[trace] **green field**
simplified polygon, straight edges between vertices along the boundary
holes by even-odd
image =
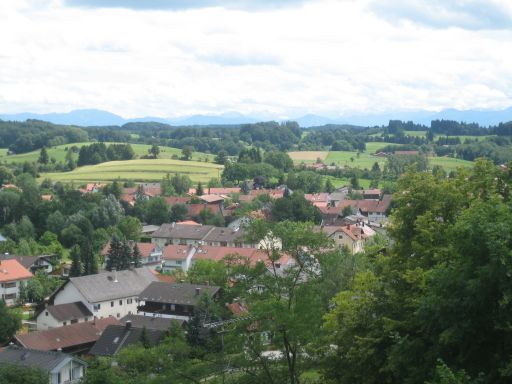
[[[7,156],[7,149],[3,148],[0,151],[0,161],[7,163],[11,163],[36,162],[39,157],[40,150],[38,150],[26,153]],[[75,146],[79,147],[92,144],[91,142],[86,142],[84,143],[72,143],[49,148],[47,149],[49,157],[54,159],[59,162],[64,162],[66,154],[69,147]],[[163,146],[159,146],[160,150],[159,158],[165,159],[169,159],[174,155],[181,156],[181,149]],[[148,151],[151,147],[151,145],[141,144],[130,144],[132,147],[137,157],[141,157],[148,154]],[[206,157],[209,161],[213,161],[214,155],[197,152],[193,152],[192,160],[204,160]],[[78,159],[78,154],[74,154],[75,159]],[[107,142],[106,145],[113,144]]]
[[[151,181],[160,181],[167,173],[174,174],[176,173],[188,175],[195,182],[199,181],[206,182],[213,178],[219,178],[222,171],[222,166],[215,164],[203,162],[166,159],[136,159],[138,160],[117,161],[107,162],[95,165],[80,167],[70,172],[44,173],[40,175],[40,179],[49,178],[53,181],[59,181],[69,183],[73,182],[77,183],[92,182],[110,182],[116,180]]]
[[[455,170],[459,167],[471,167],[475,164],[473,162],[460,159],[453,158],[447,157],[429,157],[428,160],[430,169],[431,168],[436,165],[439,165],[443,167],[445,171],[450,171]]]
[[[477,140],[478,141],[483,140],[487,138],[495,136],[495,135],[476,136],[470,135],[449,135],[451,136],[447,136],[451,138],[458,137],[461,141],[461,143],[464,143],[465,139]],[[426,135],[426,131],[405,131],[405,135],[415,137],[425,137]],[[435,136],[435,140],[440,137],[445,137],[445,135],[436,134]]]

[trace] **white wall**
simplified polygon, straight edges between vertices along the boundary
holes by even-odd
[[[25,280],[16,280],[18,281],[5,282],[0,284],[0,298],[3,298],[8,306],[16,305],[19,297],[20,285],[23,284],[21,283],[26,284]],[[9,295],[14,294],[16,296],[11,299],[6,299],[5,300],[4,295]],[[14,286],[8,288],[3,286],[12,283],[14,283]]]
[[[60,372],[60,382],[61,384],[69,382],[76,383],[84,376],[85,370],[83,365],[77,362],[70,359],[67,363],[60,367],[58,366],[50,375],[50,384],[59,384],[58,378]]]
[[[137,295],[132,297],[122,298],[95,303],[91,306],[91,311],[96,318],[105,318],[109,316],[112,316],[117,318],[121,318],[129,314],[136,314],[138,305],[137,300]],[[99,304],[100,308],[94,311],[94,304]],[[128,303],[131,299],[131,303]]]

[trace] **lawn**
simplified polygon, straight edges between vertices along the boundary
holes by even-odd
[[[473,167],[474,163],[470,161],[459,159],[447,157],[429,157],[428,159],[430,168],[436,165],[439,165],[443,167],[445,171],[449,172],[450,171],[455,170],[459,167]]]
[[[34,162],[38,160],[40,152],[39,150],[21,154],[7,156],[7,149],[3,148],[0,151],[0,160],[9,163],[22,163],[26,161],[30,162]],[[59,162],[63,162],[67,153],[68,147],[75,146],[79,147],[92,144],[91,142],[86,142],[84,143],[72,143],[49,148],[47,149],[49,157],[54,159]],[[170,159],[174,155],[181,156],[181,149],[163,146],[159,146],[160,150],[159,158],[166,159]],[[151,147],[151,145],[143,144],[130,144],[132,147],[137,157],[141,157],[148,154],[148,151]],[[209,161],[213,161],[214,155],[198,152],[194,152],[192,158],[194,160],[204,160],[206,157]],[[78,154],[74,154],[75,159],[78,159]],[[106,145],[113,144],[107,142]]]
[[[222,166],[215,164],[203,162],[166,159],[136,159],[138,160],[118,161],[107,162],[95,165],[80,167],[70,172],[48,173],[41,174],[40,179],[49,178],[53,181],[84,183],[82,182],[110,182],[118,179],[122,180],[145,181],[156,181],[160,180],[168,173],[172,174],[176,173],[188,175],[195,182],[199,181],[206,182],[213,178],[219,178],[222,171]]]

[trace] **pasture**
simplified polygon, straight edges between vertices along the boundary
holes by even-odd
[[[35,162],[39,159],[40,150],[14,155],[7,155],[7,149],[3,148],[0,151],[0,161],[7,163],[12,163]],[[64,162],[68,149],[73,146],[79,147],[92,144],[92,142],[85,142],[83,143],[73,143],[47,148],[47,151],[50,159],[54,159],[58,162]],[[181,155],[181,149],[164,146],[160,146],[160,153],[158,158],[163,159],[170,159],[174,155],[180,157]],[[151,145],[143,144],[130,144],[137,158],[147,155]],[[208,159],[208,161],[213,161],[214,155],[198,152],[194,152],[192,156],[192,160],[201,160]],[[77,153],[73,155],[75,159],[79,158]],[[114,144],[109,142],[105,142],[105,145]]]
[[[152,181],[159,181],[168,173],[172,174],[176,173],[189,176],[195,182],[206,182],[213,178],[219,178],[223,167],[220,165],[203,162],[175,160],[169,159],[139,159],[135,160],[105,162],[100,164],[80,167],[70,172],[66,172],[44,173],[40,175],[40,179],[49,178],[53,181],[59,181],[67,183],[104,182],[111,182],[115,180]]]

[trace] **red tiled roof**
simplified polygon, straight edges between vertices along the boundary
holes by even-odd
[[[169,196],[164,198],[169,205],[182,204],[187,204],[189,203],[191,198],[189,197],[183,197]]]
[[[173,276],[165,274],[162,274],[155,270],[151,270],[152,273],[157,277],[160,282],[170,283],[174,283],[176,282],[176,278]]]
[[[203,190],[203,194],[206,195],[227,195],[233,193],[240,193],[241,189],[240,187],[231,187],[227,188],[219,187],[214,187],[210,188],[204,187]],[[196,194],[196,188],[190,188],[188,192],[190,194]]]
[[[0,282],[5,282],[21,280],[28,279],[32,277],[32,273],[16,260],[14,259],[10,259],[8,260],[1,260],[0,265]]]
[[[188,204],[186,206],[188,210],[188,215],[192,217],[196,217],[200,216],[200,212],[204,209],[210,210],[213,214],[220,213],[220,207],[219,205],[197,204]]]
[[[305,194],[304,197],[307,200],[313,202],[327,202],[329,194],[327,193],[316,193],[312,194]]]
[[[142,257],[149,257],[150,255],[156,247],[155,244],[149,243],[142,243],[138,242],[137,245],[139,249],[140,253]],[[110,250],[110,242],[104,246],[104,247],[102,251],[102,255],[105,256],[107,255],[109,250]],[[136,243],[133,243],[132,248],[132,250],[135,244]]]
[[[45,351],[56,350],[59,348],[65,348],[94,342],[99,339],[100,335],[108,325],[115,325],[120,323],[115,317],[108,317],[103,319],[98,319],[91,321],[78,323],[42,331],[38,331],[16,336],[17,340],[23,347]]]
[[[176,223],[178,224],[189,225],[199,226],[203,225],[192,220],[185,220],[187,221],[183,221]]]
[[[190,250],[190,246],[186,245],[168,244],[170,245],[165,246],[162,252],[162,259],[167,260],[185,260]]]

